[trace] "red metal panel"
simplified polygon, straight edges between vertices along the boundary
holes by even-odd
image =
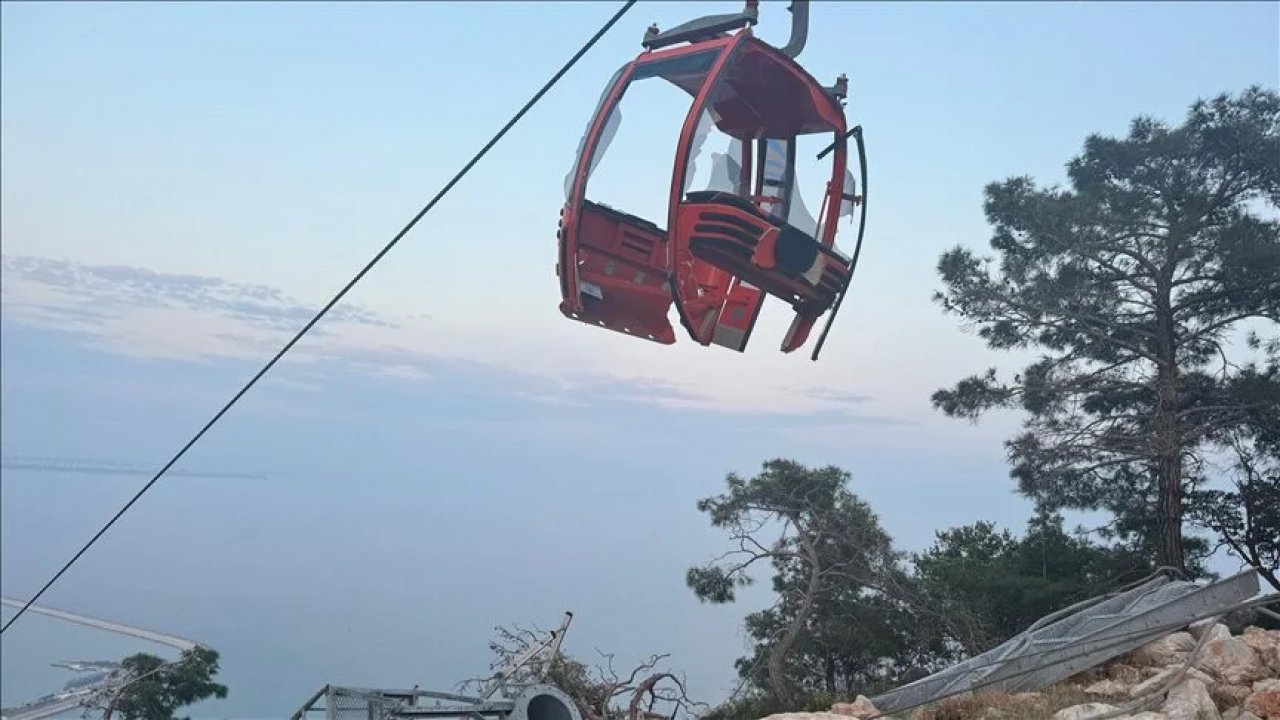
[[[595,206],[585,199],[586,181],[596,149],[608,119],[640,66],[729,46],[734,39],[730,37],[640,54],[619,74],[592,122],[577,163],[570,194],[560,219],[558,272],[561,286],[561,312],[569,318],[664,343],[674,343],[674,332],[666,317],[673,297],[664,286],[670,275],[666,232],[643,220]],[[651,249],[646,259],[636,258],[634,248],[644,245]]]
[[[589,172],[591,160],[608,117],[628,83],[635,66],[634,60],[618,76],[606,99],[602,104],[588,131],[575,171],[574,178],[567,202],[561,213],[557,235],[559,242],[559,254],[557,273],[560,279],[562,299],[561,310],[567,316],[582,312],[583,306],[579,291],[578,262],[578,245],[580,230],[581,209],[584,196],[586,176]]]
[[[731,39],[707,76],[685,119],[674,164],[670,197],[668,250],[674,300],[683,324],[695,341],[705,345],[715,342],[740,349],[750,332],[745,307],[753,324],[762,299],[759,290],[777,296],[795,307],[798,316],[782,345],[785,352],[802,345],[815,321],[832,303],[848,269],[840,259],[819,253],[812,268],[818,276],[800,277],[777,266],[777,247],[781,229],[761,217],[724,203],[690,204],[683,195],[689,155],[696,128],[717,82],[731,82],[732,91],[715,101],[718,128],[743,140],[761,136],[793,138],[798,134],[829,132],[839,137],[846,131],[843,111],[814,78],[788,57],[757,40],[745,29]],[[832,158],[832,175],[822,199],[820,216],[826,220],[815,242],[828,250],[833,248],[844,178],[845,148],[839,142]],[[813,250],[792,243],[788,249],[813,257]],[[727,219],[728,225],[706,220],[708,213]],[[755,287],[738,293],[740,279]]]
[[[688,237],[677,230],[679,208],[681,204],[689,154],[700,116],[709,92],[727,63],[741,45],[752,36],[747,28],[727,40],[692,104],[681,131],[674,160],[669,205],[668,227],[673,231],[668,240],[668,266],[672,274],[672,294],[681,322],[694,340],[704,346],[711,344],[715,333],[716,322],[727,297],[732,278],[729,273],[694,257],[688,247]]]
[[[734,280],[717,321],[713,338],[714,343],[740,352],[744,351],[763,304],[765,293],[759,289],[746,285],[740,278]]]
[[[672,298],[665,286],[665,234],[657,227],[586,201],[580,207],[579,241],[575,255],[577,259],[575,270],[577,307],[563,301],[560,311],[572,319],[665,344],[675,343],[674,331],[667,317]]]
[[[815,285],[802,278],[788,275],[776,269],[775,247],[780,234],[779,229],[760,215],[749,213],[733,205],[717,203],[686,202],[680,206],[672,236],[679,236],[688,247],[690,254],[796,306],[817,306],[825,309],[833,300],[848,272],[848,268],[841,259],[830,254],[819,252],[823,268]],[[704,298],[695,298],[689,305],[704,310],[710,303]]]

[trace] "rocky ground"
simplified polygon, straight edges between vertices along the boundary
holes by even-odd
[[[1225,625],[1205,622],[1164,637],[1112,661],[1039,692],[1012,694],[977,692],[953,697],[932,706],[890,717],[906,720],[1147,720],[1280,720],[1280,631],[1250,627],[1234,637]],[[855,702],[836,704],[829,713],[784,713],[771,716],[765,720],[845,720],[881,716],[870,701],[860,695]]]

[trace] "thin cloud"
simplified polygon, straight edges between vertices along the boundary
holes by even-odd
[[[105,319],[105,308],[118,307],[175,308],[217,313],[242,320],[259,327],[278,329],[295,329],[314,315],[316,309],[298,302],[271,287],[230,282],[222,279],[192,275],[162,273],[144,268],[115,265],[87,265],[65,260],[27,256],[0,256],[0,268],[9,282],[31,283],[70,296],[78,307],[70,308],[47,302],[33,304],[53,313],[77,312],[83,315],[96,313],[96,319]],[[328,317],[334,322],[388,327],[396,326],[372,311],[357,306],[345,305],[333,308]]]
[[[808,397],[820,400],[824,400],[849,406],[862,405],[870,402],[873,398],[869,395],[828,387],[815,387],[800,391]]]
[[[583,372],[578,349],[539,346],[536,353],[526,352],[517,338],[495,338],[421,315],[391,315],[356,305],[339,305],[289,354],[289,364],[296,369],[310,367],[308,386],[324,387],[323,377],[346,371],[398,381],[428,383],[473,372],[483,373],[485,386],[542,404],[602,408],[631,405],[729,415],[753,426],[769,418],[779,419],[784,427],[838,424],[901,425],[903,421],[866,412],[870,397],[830,386],[790,389],[752,387],[751,393],[742,393],[733,380],[687,372],[674,379],[635,371],[635,363],[613,364],[603,359],[595,369]],[[256,363],[270,357],[316,310],[274,288],[188,274],[176,274],[119,265],[90,265],[41,257],[0,255],[3,284],[0,300],[6,318],[21,324],[73,334],[94,349],[134,358],[195,362],[236,361]]]

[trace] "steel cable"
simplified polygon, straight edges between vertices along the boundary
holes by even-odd
[[[425,216],[552,87],[630,10],[637,0],[628,0],[533,96],[411,220],[309,321],[151,478],[119,511],[36,592],[19,611],[0,628],[1,635],[34,603],[126,512],[175,464],[290,350]]]

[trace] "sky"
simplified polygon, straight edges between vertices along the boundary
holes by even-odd
[[[177,469],[262,473],[264,479],[165,478],[45,596],[47,605],[198,639],[220,650],[230,698],[197,707],[196,719],[287,716],[324,683],[445,688],[486,670],[489,631],[497,624],[554,625],[566,608],[576,614],[564,649],[584,657],[611,651],[623,662],[666,651],[699,697],[718,701],[732,684],[741,617],[769,600],[759,589],[730,606],[701,605],[683,585],[684,571],[725,547],[694,504],[773,456],[844,467],[902,550],[926,548],[935,530],[985,519],[1019,530],[1031,505],[1013,493],[1001,445],[1019,418],[1001,414],[973,424],[943,417],[929,406],[932,391],[989,366],[1015,369],[1024,358],[995,356],[932,302],[939,254],[956,245],[984,248],[990,233],[980,209],[985,184],[1021,174],[1055,185],[1089,133],[1121,134],[1138,114],[1177,123],[1194,100],[1259,84],[1280,87],[1280,11],[1275,3],[815,3],[803,64],[822,81],[848,73],[850,119],[865,126],[871,174],[867,239],[849,297],[819,363],[776,350],[790,317],[778,303],[767,307],[747,354],[696,346],[677,325],[677,345],[660,346],[566,321],[559,313],[554,227],[566,172],[604,83],[637,52],[645,28],[738,8],[739,4],[640,2],[362,283],[186,457]],[[0,438],[5,454],[119,462],[156,469],[428,199],[618,7],[613,3],[8,3],[0,5],[0,232],[3,242],[0,282]],[[0,584],[5,595],[27,597],[147,479],[5,470],[0,483]],[[73,657],[114,657],[127,642],[25,615],[0,644],[0,705],[54,691],[70,676],[48,663]],[[651,120],[608,155],[635,179],[637,199],[665,193],[678,126]],[[781,45],[789,31],[785,1],[764,1],[758,35]]]

